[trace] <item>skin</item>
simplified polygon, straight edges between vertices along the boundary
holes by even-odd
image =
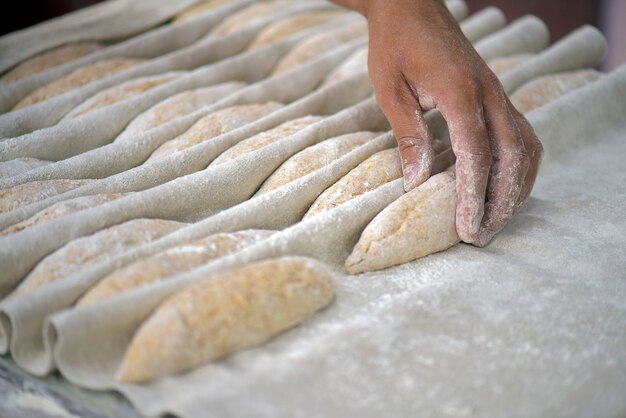
[[[428,110],[438,109],[447,121],[450,130],[452,147],[456,157],[457,191],[456,230],[462,241],[482,247],[487,244],[506,224],[521,207],[529,195],[535,181],[543,148],[528,121],[511,104],[498,79],[467,40],[441,0],[332,0],[337,4],[359,12],[367,18],[369,29],[369,73],[380,106],[392,126],[402,158],[405,190],[410,191],[430,177],[434,160],[433,139],[423,116]]]

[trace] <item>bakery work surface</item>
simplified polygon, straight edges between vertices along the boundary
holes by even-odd
[[[621,417],[626,415],[626,172],[626,66],[605,74],[592,71],[607,50],[603,37],[595,28],[583,27],[550,46],[546,26],[534,16],[510,22],[494,7],[469,16],[462,1],[447,3],[468,38],[500,78],[513,103],[524,111],[546,150],[536,185],[525,207],[487,247],[429,241],[403,260],[383,251],[407,232],[403,224],[386,237],[376,264],[365,250],[363,274],[347,274],[346,258],[403,193],[394,138],[372,95],[366,64],[367,38],[363,19],[322,1],[212,1],[188,12],[196,2],[160,3],[142,19],[133,19],[149,2],[141,1],[124,17],[129,0],[117,0],[1,39],[0,67],[8,76],[26,58],[72,42],[96,42],[62,64],[13,75],[0,86],[0,230],[0,416],[178,416],[182,417],[477,416]],[[447,128],[435,112],[426,117],[437,141],[442,172],[451,164]],[[109,37],[78,23],[104,14],[121,23]],[[43,47],[32,40],[44,29],[51,33]],[[444,206],[424,193],[425,204]]]

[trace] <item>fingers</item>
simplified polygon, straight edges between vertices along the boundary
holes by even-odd
[[[493,160],[487,192],[484,216],[481,225],[478,240],[472,242],[478,246],[484,246],[499,232],[514,215],[528,169],[529,165],[529,160],[521,134],[511,110],[512,106],[509,102],[497,81],[493,81],[488,86],[488,91],[485,92],[484,109],[485,119],[488,129],[489,139]]]
[[[529,167],[519,196],[517,201],[515,213],[519,211],[530,194],[535,182],[543,153],[543,147],[541,143],[527,119],[521,114],[517,110],[513,109],[513,113],[517,123],[517,125],[529,159]]]
[[[399,72],[394,72],[398,75],[390,78],[371,75],[378,103],[388,120],[398,143],[402,164],[405,191],[410,191],[428,179],[431,174],[434,157],[432,145],[433,141],[432,135],[425,120],[418,100],[413,94],[410,88]]]

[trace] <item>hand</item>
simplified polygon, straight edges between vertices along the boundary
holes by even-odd
[[[490,70],[461,31],[441,0],[348,0],[336,2],[353,8],[367,17],[369,28],[369,71],[378,102],[390,123],[397,139],[402,160],[405,190],[410,191],[430,177],[434,158],[432,146],[433,139],[423,116],[424,112],[437,108],[448,122],[453,150],[456,156],[457,192],[456,230],[462,241],[483,247],[503,228],[527,198],[534,183],[542,153],[542,146],[529,123],[511,104],[495,74]]]

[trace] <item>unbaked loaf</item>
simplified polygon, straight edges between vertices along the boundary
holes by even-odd
[[[510,56],[494,58],[488,62],[488,65],[493,72],[499,77],[505,73],[509,71],[514,69],[527,61],[535,56],[534,54],[519,54]]]
[[[4,229],[0,234],[0,236],[15,233],[38,224],[42,222],[78,212],[82,210],[97,206],[104,203],[121,198],[128,193],[115,193],[113,194],[102,194],[82,196],[57,203],[37,213],[31,217],[23,221]]]
[[[168,73],[126,81],[120,84],[106,89],[96,94],[79,105],[69,112],[64,118],[64,120],[75,118],[92,111],[133,97],[173,80],[183,72],[171,72]]]
[[[227,4],[232,2],[232,0],[210,0],[198,4],[176,15],[173,19],[172,23],[181,23],[190,20],[219,7]]]
[[[205,106],[215,103],[246,85],[245,83],[239,82],[230,82],[187,91],[172,96],[160,102],[139,115],[131,121],[119,137],[126,137],[143,133],[184,115],[190,114]]]
[[[24,61],[5,74],[0,78],[0,82],[10,83],[61,65],[92,53],[102,48],[101,44],[93,42],[81,42],[79,43],[73,43],[38,54]]]
[[[298,179],[321,168],[326,166],[342,156],[348,153],[357,147],[383,134],[383,132],[358,132],[344,135],[326,140],[306,148],[293,156],[283,163],[262,185],[256,195],[261,195]]]
[[[94,304],[121,294],[140,286],[142,286],[171,277],[179,273],[191,270],[213,259],[237,252],[246,247],[261,241],[273,235],[276,231],[266,230],[245,230],[236,232],[215,234],[208,237],[166,250],[151,257],[130,264],[112,273],[104,278],[81,298],[77,304],[79,306]]]
[[[367,225],[354,249],[345,262],[345,270],[351,274],[381,269],[408,262],[451,247],[460,241],[456,231],[456,185],[454,171],[446,171],[432,177],[420,186],[405,194],[382,211]]]
[[[219,110],[208,115],[200,119],[189,129],[179,136],[163,144],[153,152],[146,162],[152,162],[188,148],[235,129],[252,122],[282,107],[282,104],[275,102],[268,102],[263,104],[240,105]]]
[[[525,113],[529,112],[569,92],[583,87],[600,78],[602,74],[594,70],[587,69],[548,75],[533,79],[516,90],[511,97],[511,102],[520,112]]]
[[[0,191],[0,213],[11,211],[21,206],[25,205],[51,197],[79,187],[93,181],[89,179],[74,180],[70,179],[56,179],[54,180],[45,180],[29,182],[6,189]]]
[[[91,263],[120,254],[137,245],[148,242],[172,232],[186,225],[185,223],[158,219],[135,219],[100,231],[92,235],[73,240],[43,259],[12,293],[10,297],[17,297],[31,292],[41,287],[65,278],[78,271]]]
[[[322,117],[316,116],[307,116],[286,122],[274,128],[246,139],[233,146],[218,156],[210,165],[218,165],[234,159],[292,135],[312,124],[322,120]]]
[[[285,257],[260,262],[233,269],[207,278],[196,283],[167,299],[137,330],[124,356],[116,377],[120,383],[134,383],[145,382],[189,369],[220,358],[234,352],[261,344],[276,335],[296,325],[330,303],[334,296],[334,280],[330,271],[323,265],[315,260],[299,257]]]
[[[341,27],[322,33],[313,36],[299,43],[283,58],[279,62],[275,67],[272,73],[274,75],[284,73],[313,60],[334,47],[344,42],[349,41],[358,37],[367,35],[367,23],[363,20],[358,20]]]
[[[312,217],[318,214],[332,209],[344,203],[379,187],[389,182],[402,177],[402,167],[398,148],[393,148],[378,152],[365,160],[330,187],[320,194],[313,204],[305,214],[304,219]]]
[[[85,85],[129,68],[142,62],[143,60],[131,58],[116,58],[114,59],[104,60],[78,69],[69,74],[62,77],[35,90],[20,101],[13,109],[14,110],[26,107],[51,98],[65,93],[71,90]]]
[[[276,42],[298,32],[323,23],[328,22],[346,14],[343,10],[331,10],[329,11],[319,11],[302,13],[282,19],[270,25],[259,33],[251,43],[247,49],[253,49]]]
[[[351,76],[368,70],[368,48],[367,47],[357,51],[350,56],[341,64],[327,76],[322,84],[322,86],[330,85],[338,82],[350,77]]]
[[[211,32],[217,35],[228,35],[241,29],[252,23],[256,20],[272,14],[284,8],[285,4],[284,2],[274,1],[266,1],[253,4],[234,14],[226,19]]]
[[[51,163],[51,161],[43,160],[27,157],[23,157],[12,160],[0,162],[0,179],[14,176],[33,169],[47,165]]]

